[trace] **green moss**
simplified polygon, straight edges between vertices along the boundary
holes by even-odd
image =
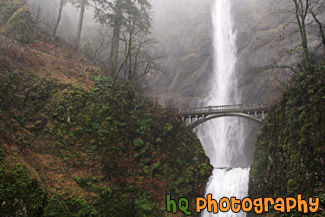
[[[0,0],[0,26],[6,24],[13,14],[23,5],[22,3],[18,1],[14,1]]]
[[[152,215],[152,213],[158,213],[154,211],[157,210],[158,207],[157,204],[152,201],[152,199],[145,194],[141,194],[143,195],[139,195],[139,196],[135,201],[135,205],[134,203],[136,213],[135,216],[138,217],[151,217]]]
[[[59,217],[57,216],[64,217],[94,217],[99,216],[97,211],[91,208],[91,206],[86,202],[82,199],[78,197],[69,198],[68,200],[63,197],[60,195],[56,195],[55,197],[50,199],[46,208],[45,209],[44,217]]]
[[[24,7],[21,7],[11,16],[6,25],[5,34],[12,38],[25,43],[32,41],[35,37],[35,27],[33,19],[30,11],[28,7],[26,6],[22,6]]]
[[[0,213],[5,214],[8,216],[40,216],[42,212],[45,205],[46,199],[46,194],[43,186],[36,172],[32,169],[21,159],[14,153],[11,157],[7,157],[4,163],[0,164],[0,202],[1,206],[0,209]]]
[[[118,189],[114,190],[108,189],[102,191],[99,198],[96,200],[94,204],[97,209],[101,213],[105,213],[105,215],[109,217],[122,216],[135,216],[134,203],[135,202],[134,197],[134,190],[130,189],[124,189],[126,188],[122,189]]]
[[[86,192],[91,192],[92,197],[86,197],[81,194],[71,187],[71,194],[66,195],[56,189],[50,189],[48,204],[44,210],[47,216],[79,216],[96,215],[95,209],[100,214],[110,211],[113,216],[141,216],[164,216],[164,211],[161,203],[165,194],[169,193],[175,197],[188,197],[194,205],[195,197],[203,194],[206,182],[211,173],[211,166],[197,137],[184,126],[180,118],[153,104],[139,95],[130,101],[128,91],[129,87],[125,84],[119,84],[116,89],[112,89],[111,81],[105,78],[95,79],[95,86],[87,91],[68,84],[60,84],[52,80],[47,80],[39,77],[30,72],[1,74],[0,85],[0,114],[0,134],[12,141],[20,148],[29,149],[59,158],[69,167],[81,171],[92,171],[102,174],[102,179],[95,182],[89,177],[79,175],[70,177],[78,187]],[[103,193],[103,182],[112,183],[109,192]],[[126,200],[117,202],[119,197]],[[25,133],[20,133],[23,128]],[[17,91],[21,96],[17,97]],[[44,173],[45,178],[49,175]],[[73,207],[79,208],[74,211]]]
[[[257,139],[255,149],[254,161],[251,167],[249,194],[253,197],[262,197],[275,196],[280,197],[295,196],[302,193],[304,197],[316,197],[324,194],[325,190],[324,176],[325,177],[323,160],[325,155],[325,130],[324,126],[325,122],[325,100],[323,96],[325,95],[325,71],[318,71],[312,75],[302,74],[298,74],[291,87],[286,90],[281,100],[270,108],[268,118],[266,123],[262,128]],[[300,216],[293,213],[292,216]],[[320,206],[324,208],[325,204]]]
[[[292,188],[295,187],[295,181],[293,179],[289,179],[288,184],[287,183],[288,188]]]

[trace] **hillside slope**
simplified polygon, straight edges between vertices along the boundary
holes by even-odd
[[[179,117],[136,93],[133,87],[123,82],[113,86],[110,78],[102,77],[103,72],[90,64],[67,45],[38,32],[35,26],[35,36],[25,41],[8,33],[11,19],[23,10],[28,10],[25,5],[17,1],[0,0],[1,16],[3,11],[10,10],[5,18],[1,17],[0,54],[0,216],[142,216],[165,216],[165,195],[171,193],[174,198],[187,197],[193,202],[195,196],[202,195],[211,170],[210,164],[197,137],[185,127]],[[29,22],[25,27],[33,24],[31,14],[26,12],[23,20]],[[13,10],[8,9],[18,6]]]
[[[268,120],[259,133],[256,143],[254,162],[251,168],[249,192],[252,197],[286,197],[290,196],[295,197],[300,193],[305,197],[321,197],[321,209],[316,215],[311,213],[311,216],[325,216],[324,208],[325,206],[325,172],[324,168],[325,152],[325,82],[324,65],[321,65],[313,75],[305,74],[297,75],[294,83],[284,94],[281,100],[277,103],[273,105],[269,112]],[[290,215],[293,216],[301,216],[301,213]]]

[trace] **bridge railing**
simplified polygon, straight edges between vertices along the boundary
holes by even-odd
[[[215,106],[201,107],[195,108],[191,108],[184,110],[178,110],[181,112],[179,113],[185,115],[192,114],[205,114],[223,112],[245,112],[254,111],[267,110],[268,106],[267,104],[239,104],[237,105],[233,105]]]

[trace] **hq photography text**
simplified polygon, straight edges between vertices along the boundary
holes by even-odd
[[[241,211],[246,212],[255,212],[256,214],[260,214],[268,212],[272,209],[278,212],[287,213],[291,212],[296,211],[303,213],[314,213],[318,211],[319,209],[320,198],[313,198],[303,199],[301,194],[296,197],[278,198],[259,198],[253,199],[246,197],[241,200],[234,197],[229,198],[225,197],[222,198],[218,201],[213,198],[212,194],[208,194],[206,198],[202,197],[196,197],[195,212],[200,214],[203,210],[207,209],[207,211],[215,214],[221,212],[230,212],[237,213]],[[188,216],[192,215],[192,211],[188,209],[190,208],[189,200],[186,198],[173,199],[170,194],[166,194],[166,212],[175,214],[180,211],[181,212]]]

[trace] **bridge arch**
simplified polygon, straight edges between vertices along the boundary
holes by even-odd
[[[199,119],[192,123],[187,126],[191,129],[193,129],[207,121],[217,118],[226,117],[239,117],[248,119],[256,122],[261,124],[262,122],[263,124],[263,120],[257,118],[251,115],[250,115],[243,113],[219,113],[221,114],[216,114],[207,116],[202,119]]]

